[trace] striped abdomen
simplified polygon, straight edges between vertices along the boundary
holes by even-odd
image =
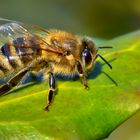
[[[35,56],[39,55],[39,44],[35,38],[36,37],[29,37],[27,38],[21,37],[14,40],[12,41],[14,42],[9,42],[5,44],[1,47],[0,54],[0,76],[6,74],[6,73],[10,73],[16,70],[20,69],[26,65],[30,62],[35,58]]]

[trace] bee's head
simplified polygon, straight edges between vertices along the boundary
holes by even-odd
[[[83,65],[86,71],[88,71],[92,70],[93,67],[96,59],[98,56],[112,69],[112,66],[108,63],[110,62],[108,62],[99,54],[97,54],[98,50],[100,49],[109,48],[113,48],[109,46],[107,46],[97,47],[96,49],[94,42],[91,40],[83,39],[82,42],[82,47],[83,49],[81,55]]]
[[[85,39],[83,39],[82,42],[83,49],[81,55],[83,65],[86,71],[88,71],[92,69],[93,68],[95,57],[96,59],[97,49],[95,47],[95,43],[94,45],[93,41]]]

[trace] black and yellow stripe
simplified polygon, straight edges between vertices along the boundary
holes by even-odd
[[[10,65],[9,62],[7,58],[7,57],[4,56],[2,52],[2,51],[1,49],[0,56],[0,74],[1,72],[0,77],[4,75],[9,72],[14,70],[12,66],[11,67],[11,63]]]
[[[38,41],[37,41],[35,37],[21,37],[17,38],[11,42],[6,43],[1,47],[0,52],[0,72],[4,73],[5,74],[9,72],[10,71],[16,70],[21,68],[25,66],[35,58],[39,55],[41,55],[40,52],[40,45]]]
[[[8,61],[9,65],[10,65],[14,68],[16,69],[20,64],[18,57],[15,51],[15,47],[12,45],[7,43],[3,45],[1,49],[2,55],[6,57]]]

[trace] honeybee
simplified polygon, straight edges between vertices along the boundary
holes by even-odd
[[[0,77],[4,77],[9,75],[13,75],[12,76],[9,81],[4,84],[0,87],[0,95],[3,95],[14,87],[17,86],[20,81],[30,72],[37,73],[43,71],[45,78],[48,74],[49,87],[48,102],[45,108],[48,111],[54,97],[54,93],[56,89],[55,78],[56,74],[72,76],[75,75],[79,75],[81,81],[85,88],[88,88],[87,79],[87,73],[92,70],[95,63],[96,58],[99,57],[112,69],[112,67],[99,53],[98,55],[98,50],[104,48],[113,48],[108,46],[100,47],[95,47],[94,41],[84,38],[82,38],[76,35],[64,31],[56,30],[47,30],[35,25],[30,25],[19,22],[1,18],[0,17],[0,21],[6,22],[0,26],[0,41],[2,44],[0,48]]]

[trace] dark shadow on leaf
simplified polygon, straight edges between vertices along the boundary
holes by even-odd
[[[88,79],[94,79],[101,73],[102,69],[102,64],[101,63],[97,61],[95,64],[94,68],[93,69],[90,74],[89,73]]]

